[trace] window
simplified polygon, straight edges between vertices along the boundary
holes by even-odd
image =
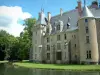
[[[87,26],[86,29],[86,33],[90,32],[89,31]]]
[[[60,50],[61,48],[61,44],[59,43],[57,43],[57,49]]]
[[[86,43],[90,43],[89,38],[89,36],[86,36]]]
[[[49,33],[49,28],[47,28],[46,32]]]
[[[75,40],[76,38],[76,36],[74,35]]]
[[[66,34],[64,34],[64,38],[66,41],[67,38]]]
[[[37,54],[35,54],[35,60],[37,58]]]
[[[55,50],[55,45],[53,45],[53,50]]]
[[[57,41],[61,40],[60,39],[60,35],[57,35]]]
[[[60,25],[57,25],[57,30],[60,30]]]
[[[51,39],[47,38],[47,43],[51,41],[49,40]]]
[[[37,47],[35,45],[35,52],[37,52]]]
[[[88,19],[85,19],[85,23],[89,22],[88,21]]]
[[[91,59],[91,51],[90,50],[86,52],[87,54],[87,59]]]
[[[87,54],[87,60],[89,58],[88,55],[88,51],[86,52]]]
[[[76,49],[76,45],[75,43],[75,47]]]
[[[47,50],[50,50],[50,45],[47,45]]]
[[[91,59],[91,51],[89,51],[89,59]]]
[[[47,60],[50,60],[50,53],[47,53]]]
[[[62,60],[62,53],[61,52],[57,52],[56,57],[57,60]]]

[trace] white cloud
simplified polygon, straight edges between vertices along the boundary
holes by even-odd
[[[4,6],[0,6],[0,29],[3,29],[7,31],[11,34],[15,36],[19,36],[20,32],[23,31],[24,26],[22,26],[22,25],[18,23],[19,19],[21,20],[25,20],[26,18],[30,18],[32,15],[31,14],[27,12],[23,12],[21,7],[17,6],[12,7]]]

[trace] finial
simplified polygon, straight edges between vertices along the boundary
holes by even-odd
[[[86,0],[84,0],[84,7],[86,4]]]
[[[43,5],[42,3],[41,8],[41,12],[44,12]]]
[[[44,12],[44,10],[41,6],[41,12]]]

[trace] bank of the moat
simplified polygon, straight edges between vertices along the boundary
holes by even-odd
[[[12,64],[15,65],[22,67],[29,68],[43,69],[51,69],[62,70],[75,71],[100,71],[100,65],[75,65],[61,64],[38,64],[40,63],[36,64],[38,63],[24,62],[16,62]]]

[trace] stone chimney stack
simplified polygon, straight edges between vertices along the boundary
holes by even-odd
[[[98,4],[98,0],[94,1],[93,1],[91,6],[93,7],[91,8],[98,8],[99,2]]]
[[[60,14],[62,17],[63,12],[62,8],[60,8]]]
[[[78,0],[77,4],[78,2],[78,11],[80,17],[82,13],[82,4],[81,0]]]
[[[50,23],[51,17],[51,13],[49,11],[48,13],[48,23]]]

